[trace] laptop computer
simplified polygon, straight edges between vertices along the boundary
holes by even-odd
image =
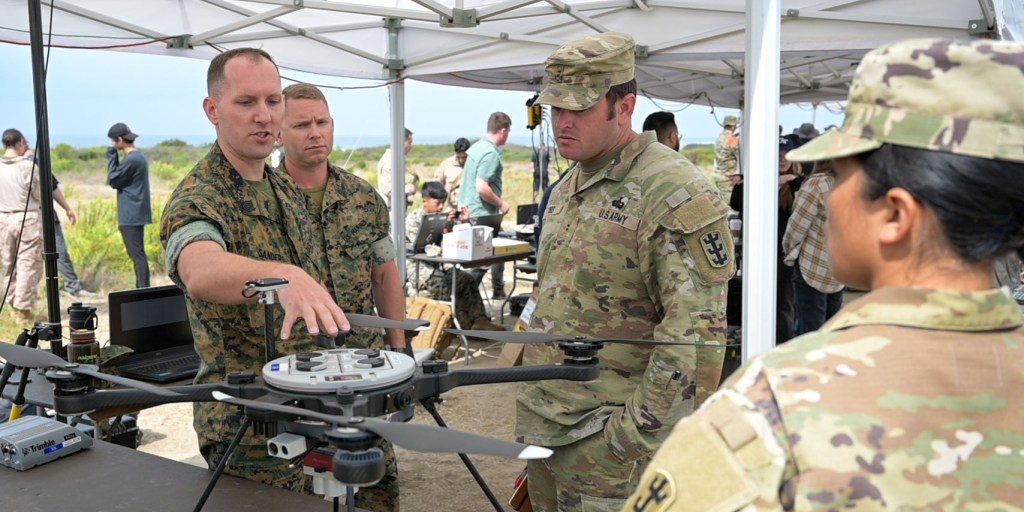
[[[424,215],[415,240],[412,244],[406,244],[407,251],[415,254],[424,252],[424,248],[428,245],[441,245],[444,227],[448,224],[448,214],[443,212]]]
[[[183,292],[176,286],[171,285],[115,292],[108,294],[111,344],[129,347],[134,351],[114,368],[115,373],[128,377],[153,382],[164,383],[194,377],[200,367],[200,360],[194,349],[192,332],[189,324]]]
[[[536,203],[531,204],[519,205],[517,208],[517,218],[516,222],[517,226],[530,225],[535,224],[536,222],[538,211],[538,204]]]
[[[493,236],[497,236],[501,229],[501,225],[504,215],[505,214],[496,214],[492,215],[488,215],[471,218],[469,219],[469,223],[474,226],[487,226],[493,228]]]

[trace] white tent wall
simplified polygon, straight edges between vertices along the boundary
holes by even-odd
[[[764,216],[748,215],[747,261],[758,259],[744,276],[751,280],[745,290],[757,288],[743,306],[759,316],[747,318],[747,331],[766,336],[743,348],[747,356],[770,348],[774,291],[775,225],[766,220],[775,216],[777,104],[844,99],[856,64],[865,52],[884,43],[911,37],[965,37],[1020,32],[1022,11],[1017,0],[979,0],[532,0],[364,0],[358,3],[321,0],[50,0],[43,0],[44,26],[52,14],[53,44],[183,56],[208,60],[224,49],[254,45],[270,52],[281,66],[328,75],[385,80],[406,78],[476,88],[535,90],[541,86],[544,59],[558,46],[581,35],[610,31],[628,32],[637,39],[637,77],[642,94],[660,99],[744,108],[746,116],[744,170],[749,181],[746,211],[772,212]],[[0,40],[28,43],[28,23],[24,0],[0,0]],[[404,137],[404,91],[401,81],[390,84],[392,148],[401,148]],[[393,175],[392,226],[401,264],[403,254],[404,186],[400,172]],[[404,168],[404,152],[392,150],[394,170]]]

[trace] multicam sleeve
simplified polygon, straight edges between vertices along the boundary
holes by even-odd
[[[793,504],[779,492],[795,473],[795,467],[788,458],[789,448],[786,434],[774,395],[759,360],[738,371],[738,376],[730,381],[732,385],[716,393],[695,413],[676,424],[669,436],[647,466],[636,489],[622,510],[632,512],[668,511],[753,510],[778,510],[791,509]]]
[[[622,409],[613,414],[606,426],[605,435],[613,452],[626,461],[637,460],[652,453],[668,433],[668,427],[690,413],[718,388],[725,350],[717,346],[725,343],[725,294],[727,281],[735,272],[733,249],[727,223],[727,208],[716,194],[702,193],[691,197],[687,191],[680,189],[682,195],[669,198],[672,208],[652,225],[653,236],[641,243],[640,265],[647,279],[646,285],[662,314],[662,321],[655,327],[654,336],[657,340],[686,342],[713,346],[664,346],[653,349],[642,381]]]

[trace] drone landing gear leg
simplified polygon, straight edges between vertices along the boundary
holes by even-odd
[[[468,456],[462,453],[457,454],[469,471],[496,511],[502,512],[504,509],[486,483],[475,466],[468,457]],[[432,397],[425,399],[421,402],[422,406],[428,411],[438,425],[444,428],[448,428],[446,424],[436,408],[437,399]]]
[[[194,512],[200,512],[212,491],[230,459],[233,455],[245,433],[251,424],[251,419],[247,416],[243,416],[240,428],[230,443],[226,451],[215,469],[213,476],[193,511]]]

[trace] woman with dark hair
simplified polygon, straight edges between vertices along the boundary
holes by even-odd
[[[680,422],[647,469],[631,504],[640,505],[656,491],[660,510],[1022,510],[1024,498],[1024,316],[1008,292],[993,285],[994,262],[1024,246],[1024,44],[985,40],[963,41],[924,39],[899,42],[866,54],[853,79],[844,125],[790,153],[793,161],[833,160],[836,179],[826,199],[826,237],[832,270],[842,283],[871,292],[845,307],[821,328],[749,361],[693,415]],[[716,485],[705,485],[713,469]]]

